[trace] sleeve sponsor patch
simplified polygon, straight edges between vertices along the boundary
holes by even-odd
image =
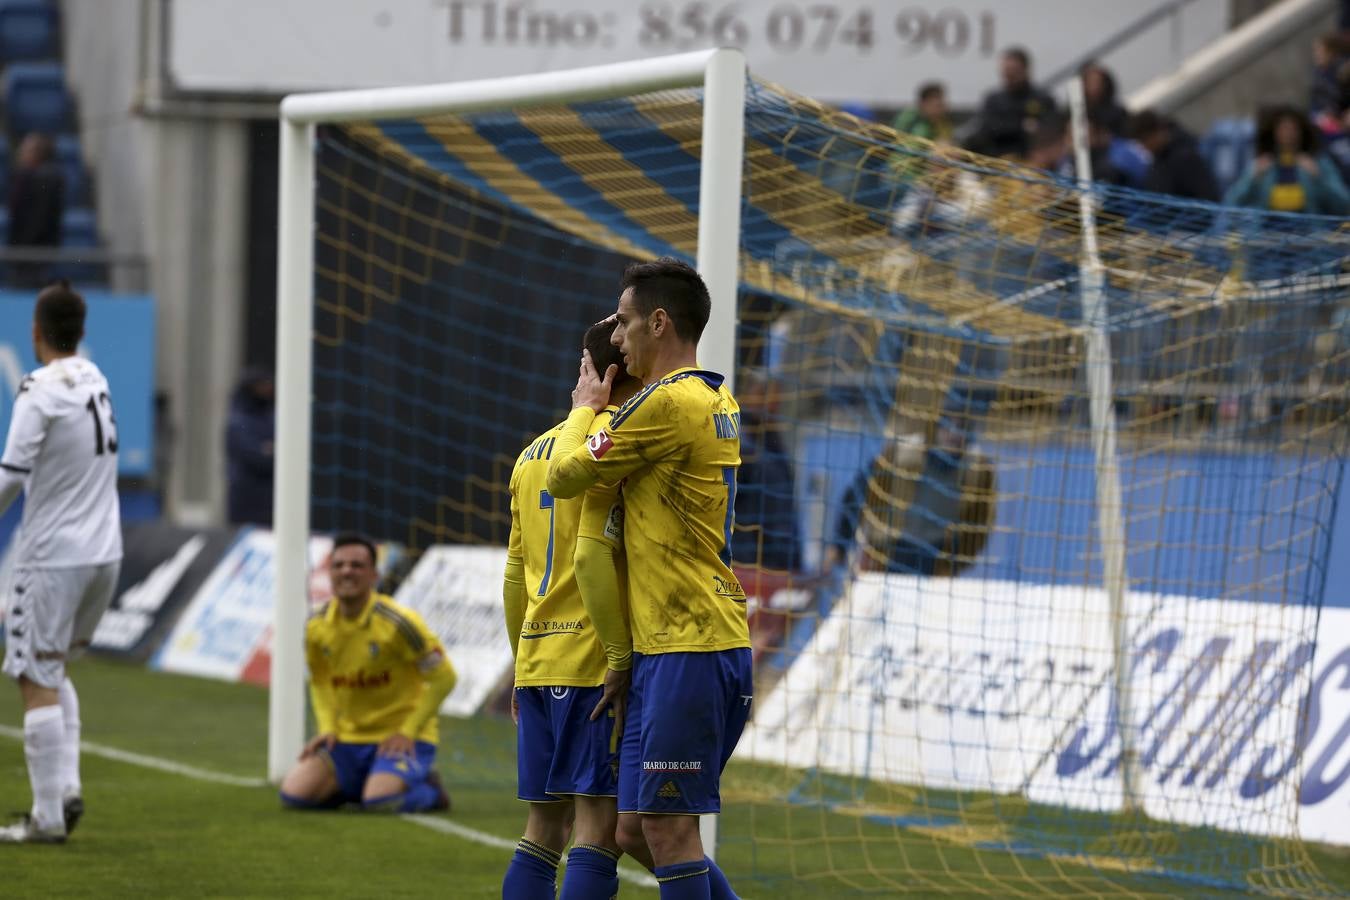
[[[605,430],[601,429],[587,439],[587,447],[589,452],[593,459],[598,461],[614,446],[613,442]]]

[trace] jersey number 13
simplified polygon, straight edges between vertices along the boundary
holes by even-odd
[[[86,408],[93,419],[95,440],[95,455],[103,455],[105,451],[114,455],[118,449],[116,424],[109,395],[105,391],[95,395],[90,395]]]

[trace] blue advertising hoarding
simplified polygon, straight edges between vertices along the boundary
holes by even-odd
[[[107,377],[115,404],[119,446],[119,474],[124,477],[144,477],[150,475],[154,463],[153,440],[153,418],[155,339],[154,299],[149,295],[116,293],[94,290],[81,290],[88,305],[85,339],[80,352],[94,361]],[[0,290],[0,420],[7,431],[14,397],[23,374],[38,367],[32,349],[32,318],[35,293]]]

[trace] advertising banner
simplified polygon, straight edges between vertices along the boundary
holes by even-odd
[[[771,693],[757,701],[756,717],[737,750],[742,758],[936,788],[1022,794],[1038,802],[1110,813],[1121,808],[1121,756],[1108,599],[1100,589],[960,579],[926,579],[880,574],[861,576]],[[1350,762],[1350,609],[1322,610],[1319,646],[1310,640],[1318,612],[1311,608],[1133,593],[1127,602],[1131,655],[1127,715],[1140,765],[1139,799],[1148,815],[1164,821],[1349,844]]]
[[[663,0],[526,0],[499,2],[436,0],[336,4],[328,0],[232,0],[172,0],[168,26],[167,69],[176,87],[195,92],[264,93],[435,83],[544,72],[726,46],[743,49],[753,75],[824,100],[900,106],[910,103],[920,82],[945,81],[954,104],[972,107],[997,81],[997,53],[1015,44],[1029,49],[1042,75],[1074,62],[1088,49],[1138,21],[1145,11],[1132,4],[1098,0],[1056,4],[1050,29],[1045,4],[1031,0],[948,0],[925,4],[854,0],[823,2]],[[1176,69],[1187,56],[1222,35],[1228,26],[1228,4],[1220,0],[1199,0],[1158,21],[1107,57],[1125,91]]]
[[[228,529],[209,530],[182,528],[166,522],[144,522],[124,525],[124,552],[117,593],[111,606],[100,621],[92,641],[93,650],[146,660],[157,648],[178,612],[211,573],[233,540],[234,532]]]
[[[394,599],[420,613],[430,629],[441,638],[459,679],[455,689],[440,707],[444,715],[471,716],[489,699],[494,688],[510,677],[514,663],[505,630],[502,600],[502,578],[507,550],[501,547],[437,545],[426,550],[396,593]]]

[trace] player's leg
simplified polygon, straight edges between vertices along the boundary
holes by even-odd
[[[64,842],[66,834],[62,804],[62,750],[64,742],[64,724],[58,691],[65,676],[65,659],[73,628],[75,608],[84,588],[70,576],[89,570],[56,570],[19,568],[15,569],[11,600],[4,624],[7,630],[3,672],[17,679],[24,706],[24,748],[33,796],[32,812],[23,820],[0,831],[0,842]]]
[[[546,688],[515,688],[514,698],[518,708],[517,736],[518,758],[518,798],[530,804],[524,835],[516,847],[503,879],[502,900],[554,900],[560,855],[570,839],[574,813],[574,806],[569,800],[550,795],[547,789],[555,748],[554,734],[546,699]]]
[[[64,732],[61,756],[64,820],[68,835],[75,827],[84,813],[80,767],[80,744],[82,729],[78,695],[71,679],[67,676],[60,685],[58,696],[63,718]],[[112,601],[120,569],[120,562],[113,562],[96,567],[88,583],[75,618],[73,633],[67,659],[72,661],[82,656],[89,646],[96,628]]]
[[[637,794],[641,765],[641,744],[642,724],[648,711],[645,699],[645,664],[641,664],[642,654],[633,653],[633,671],[627,702],[625,727],[620,741],[616,841],[621,850],[633,858],[650,871],[654,870],[655,864],[643,833],[642,817],[637,811]]]
[[[375,756],[375,745],[337,743],[330,749],[323,749],[299,761],[284,778],[280,790],[280,799],[284,807],[296,810],[316,810],[336,808],[346,801],[361,797],[361,789]]]
[[[720,774],[744,727],[752,697],[749,650],[664,654],[645,658],[650,670],[645,683],[650,698],[660,698],[661,704],[653,704],[653,714],[645,717],[640,753],[643,761],[637,793],[638,812],[642,812],[642,828],[656,864],[655,872],[665,900],[706,897],[719,899],[735,897],[721,872],[705,854],[699,831],[698,815],[720,812]]]
[[[561,900],[586,900],[615,897],[618,890],[617,862],[621,854],[615,836],[617,820],[616,797],[617,792],[619,731],[612,709],[595,721],[589,718],[604,692],[602,687],[581,688],[570,687],[549,690],[547,697],[556,738],[556,746],[547,787],[549,794],[571,796],[575,805],[574,844],[569,852],[560,896]]]
[[[378,812],[414,813],[449,810],[450,801],[434,769],[436,745],[419,740],[411,757],[377,756],[363,785],[361,798],[363,811]]]

